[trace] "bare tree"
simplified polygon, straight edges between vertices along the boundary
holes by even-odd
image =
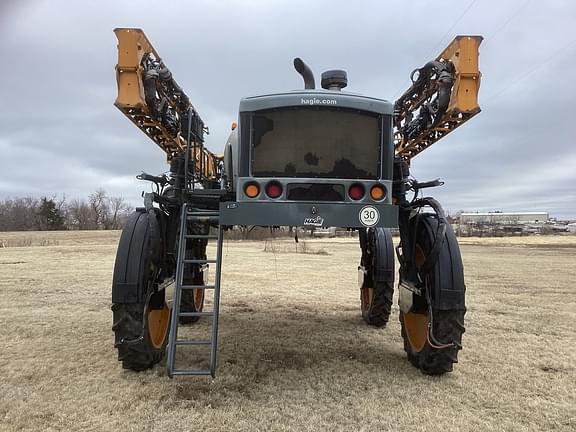
[[[68,205],[66,201],[66,196],[63,192],[60,198],[56,195],[53,196],[52,199],[55,202],[58,212],[63,216],[67,229],[69,229],[69,210]]]
[[[94,229],[98,227],[94,223],[95,218],[91,206],[83,200],[74,199],[70,204],[68,208],[70,220],[71,225],[77,229],[81,230],[90,229]]]
[[[27,197],[23,198],[7,199],[3,201],[0,201],[0,231],[20,231],[37,229],[38,223],[37,212],[39,205],[38,199]]]
[[[68,203],[63,193],[59,199],[55,194],[51,198],[45,197],[40,200],[28,197],[0,200],[0,231],[12,231],[58,229],[78,229],[82,230],[99,229],[121,229],[132,208],[123,197],[111,197],[101,188],[89,196],[88,200],[82,199],[75,199]]]
[[[105,225],[106,229],[120,229],[123,225],[122,221],[132,207],[128,204],[123,197],[119,196],[117,197],[109,197],[108,200],[109,214],[109,218]]]
[[[106,193],[103,189],[99,189],[90,195],[88,199],[94,220],[93,220],[97,230],[101,226],[106,228],[105,224],[109,217],[109,213],[108,198]]]

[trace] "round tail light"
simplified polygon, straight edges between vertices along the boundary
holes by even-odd
[[[281,184],[275,181],[270,181],[266,186],[265,191],[267,196],[271,198],[279,198],[282,193],[283,189]]]
[[[259,185],[256,183],[251,182],[253,183],[247,183],[244,187],[244,192],[247,197],[251,198],[255,198],[259,194],[260,190]]]
[[[349,188],[348,193],[349,197],[353,200],[359,200],[363,198],[365,193],[364,185],[360,184],[354,184]]]
[[[371,187],[370,194],[371,198],[375,201],[379,201],[385,198],[386,193],[385,189],[382,185],[378,184],[375,185]]]

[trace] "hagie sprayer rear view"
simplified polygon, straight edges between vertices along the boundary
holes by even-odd
[[[243,98],[239,106],[239,117],[220,157],[204,147],[205,124],[141,29],[115,29],[118,40],[118,63],[116,67],[118,94],[115,105],[141,130],[166,152],[170,175],[155,176],[143,173],[137,177],[154,183],[156,191],[144,194],[144,206],[133,212],[122,233],[115,262],[112,293],[115,346],[124,368],[135,370],[151,368],[167,354],[167,375],[215,375],[224,231],[236,225],[253,226],[344,227],[358,230],[361,252],[359,270],[361,278],[360,299],[362,317],[368,324],[382,328],[389,321],[394,288],[394,254],[400,262],[398,285],[401,331],[408,360],[423,372],[436,375],[451,371],[460,349],[464,330],[465,287],[462,263],[457,240],[438,201],[430,197],[422,197],[421,190],[443,184],[439,181],[419,182],[409,175],[411,159],[481,111],[477,99],[480,82],[478,51],[482,36],[457,36],[437,58],[411,73],[412,85],[395,103],[343,91],[348,84],[345,70],[328,70],[321,75],[321,89],[317,89],[313,71],[300,59],[294,59],[294,67],[303,77],[305,89]],[[201,345],[209,347],[209,367],[176,366],[176,349],[193,349]],[[179,325],[196,323],[200,319],[210,320],[211,336],[197,339],[178,338]],[[399,228],[400,244],[394,248],[390,228]],[[209,241],[215,242],[215,256],[206,256]],[[167,288],[175,287],[171,307],[166,296]],[[209,267],[216,267],[212,284],[206,275]],[[211,295],[210,310],[204,309],[204,299]]]

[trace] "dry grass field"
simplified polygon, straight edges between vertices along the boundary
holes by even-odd
[[[218,376],[215,380],[203,378],[167,379],[163,365],[144,373],[125,372],[116,359],[111,328],[110,287],[118,232],[59,232],[55,233],[0,233],[0,272],[0,346],[0,429],[40,431],[72,430],[111,431],[199,430],[206,431],[377,431],[576,431],[576,237],[493,239],[462,239],[468,294],[467,330],[459,362],[454,373],[441,377],[426,377],[409,365],[402,350],[396,306],[389,327],[382,330],[365,327],[360,318],[356,268],[360,250],[354,239],[308,241],[311,252],[324,249],[329,255],[292,253],[293,243],[277,239],[276,253],[264,252],[264,242],[225,242]],[[179,360],[191,360],[189,350]]]

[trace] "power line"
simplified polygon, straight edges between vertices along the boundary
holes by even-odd
[[[485,43],[486,43],[491,40],[494,36],[506,27],[519,13],[523,11],[527,5],[532,1],[530,0],[526,0],[513,14],[509,16],[507,20],[499,27],[487,37],[485,39]]]
[[[521,74],[499,90],[492,94],[487,97],[484,105],[487,103],[492,101],[497,98],[519,82],[523,80],[551,61],[562,52],[568,49],[576,43],[576,39],[571,40],[571,41],[552,53],[552,54],[532,68]]]
[[[426,59],[435,53],[438,48],[442,43],[445,37],[450,34],[450,33],[462,19],[472,7],[475,4],[477,0],[472,0],[466,8],[451,26],[440,39],[439,41],[425,58]],[[395,100],[403,91],[405,84],[409,84],[410,80],[408,79],[400,90],[397,92],[393,98]]]
[[[440,39],[439,41],[425,58],[429,58],[432,54],[433,56],[437,50],[442,44],[445,37],[448,36],[451,32],[467,13],[472,7],[475,4],[477,0],[472,0],[468,6],[457,19],[453,24]]]

